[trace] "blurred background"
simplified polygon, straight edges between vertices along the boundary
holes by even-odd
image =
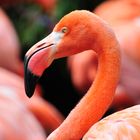
[[[140,13],[140,4],[139,0],[93,0],[76,0],[74,1],[68,0],[0,0],[0,50],[0,93],[4,91],[5,95],[8,95],[6,90],[11,91],[16,89],[17,94],[21,91],[20,100],[25,100],[29,110],[40,120],[48,133],[49,133],[58,126],[82,97],[93,81],[98,62],[97,61],[97,55],[88,53],[68,58],[62,58],[53,62],[51,66],[46,70],[39,81],[39,85],[37,88],[37,94],[41,95],[41,99],[35,96],[32,100],[28,99],[25,94],[23,78],[24,74],[23,67],[25,53],[29,50],[29,48],[49,34],[52,30],[55,24],[65,15],[71,11],[78,9],[85,9],[93,12],[93,11],[107,21],[113,28],[120,42],[123,57],[122,62],[122,67],[119,85],[116,91],[116,97],[110,109],[106,115],[130,106],[140,103],[140,85],[139,87],[140,79],[140,47],[138,47],[140,43],[139,39],[140,37],[140,19],[139,21]],[[56,122],[57,125],[51,125],[50,128],[46,128],[44,120],[46,120],[41,116],[45,111],[42,106],[42,113],[38,112],[37,105],[49,106],[54,112],[54,114],[59,113],[55,120],[56,121],[50,119],[52,114],[48,117],[49,123],[51,124],[51,121]],[[85,69],[87,73],[82,75],[80,71]],[[77,69],[77,78],[75,75],[74,70]],[[8,107],[9,111],[16,106]],[[90,65],[84,65],[85,62]],[[101,5],[104,1],[105,4]]]

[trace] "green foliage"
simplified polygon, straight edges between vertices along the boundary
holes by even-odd
[[[47,34],[49,33],[53,25],[53,24],[50,19],[47,15],[48,14],[44,13],[40,7],[36,5],[32,4],[23,4],[16,7],[11,7],[11,8],[7,10],[7,12],[15,26],[17,32],[19,37],[20,41],[22,47],[26,47],[26,49],[28,49],[35,43],[42,38]]]

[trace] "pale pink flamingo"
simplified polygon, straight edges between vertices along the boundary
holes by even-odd
[[[119,1],[109,1],[105,2],[95,9],[95,13],[97,14],[108,22],[113,28],[115,32],[121,46],[122,60],[121,76],[120,83],[122,85],[126,92],[128,96],[134,100],[135,104],[139,104],[140,102],[140,85],[139,87],[140,79],[140,39],[139,41],[140,33],[140,2],[136,0],[132,1],[132,0],[125,1],[127,0],[120,1],[122,0],[117,0]],[[111,11],[114,11],[112,17],[111,15]]]
[[[3,140],[45,140],[46,134],[40,123],[35,117],[23,103],[23,98],[20,98],[19,94],[18,96],[18,91],[16,86],[14,86],[12,87],[3,83],[2,84],[0,79],[0,139]],[[3,73],[1,73],[2,69],[0,67],[0,75],[3,80]],[[9,75],[6,76],[10,79]],[[12,77],[14,78],[13,82],[14,81],[16,77]],[[5,69],[2,70],[5,71]],[[6,79],[5,80],[6,82]]]
[[[62,123],[63,119],[63,117],[59,111],[52,105],[48,102],[43,99],[42,98],[42,97],[35,95],[33,99],[32,97],[32,102],[30,102],[28,98],[25,96],[24,83],[23,78],[17,75],[16,74],[9,71],[0,67],[0,78],[1,76],[0,83],[0,87],[2,87],[6,89],[11,90],[12,94],[11,96],[14,95],[13,97],[17,97],[17,100],[21,99],[20,100],[24,106],[26,106],[27,109],[34,114],[34,115],[38,120],[44,128],[48,134],[49,133],[51,132],[55,129]],[[0,105],[1,107],[1,103]]]
[[[119,109],[120,108],[131,106],[134,104],[139,104],[140,102],[140,85],[139,87],[140,79],[140,46],[139,48],[140,40],[139,42],[140,32],[139,28],[140,24],[139,20],[140,14],[140,5],[139,1],[135,0],[134,1],[128,0],[129,1],[121,0],[115,1],[111,0],[113,1],[106,1],[98,6],[94,11],[94,12],[108,22],[113,28],[116,34],[118,39],[121,46],[122,60],[121,77],[119,86],[119,90],[116,91],[116,95],[115,95],[113,108],[117,109],[119,104],[120,105]],[[97,65],[97,61],[96,54],[91,52],[92,51],[87,52],[89,51],[78,54],[77,54],[68,58],[68,67],[69,67],[73,83],[76,88],[81,93],[85,93],[85,92],[90,86],[92,82],[92,79],[95,77],[96,73]],[[93,75],[92,71],[93,71],[95,75]],[[76,68],[78,67],[79,69]],[[120,93],[117,92],[119,91]],[[118,99],[118,104],[117,102]],[[122,101],[121,103],[119,102]]]
[[[63,120],[63,116],[49,103],[43,99],[39,96],[38,95],[42,92],[38,90],[37,89],[35,99],[34,97],[31,103],[25,96],[23,75],[24,75],[23,63],[20,59],[20,44],[15,30],[13,25],[8,17],[2,9],[0,9],[0,51],[0,78],[0,86],[2,86],[6,90],[7,88],[12,91],[15,96],[17,96],[22,99],[22,103],[27,107],[29,111],[31,111],[40,122],[47,132],[50,132],[57,128],[62,122]]]
[[[9,18],[3,10],[4,9],[0,9],[0,45],[1,43],[0,48],[0,67],[3,67],[13,72],[23,76],[23,63],[20,59],[20,44],[18,36],[14,27],[12,23]]]
[[[112,115],[107,118],[103,120],[99,121],[110,105],[113,99],[115,92],[116,87],[119,79],[120,67],[120,56],[119,45],[114,33],[106,22],[94,14],[88,11],[84,10],[78,10],[72,12],[61,19],[59,23],[55,26],[52,33],[42,40],[36,44],[26,53],[25,62],[25,87],[26,93],[30,98],[33,94],[36,86],[37,81],[44,71],[52,62],[55,59],[75,54],[85,50],[94,50],[98,54],[98,58],[99,62],[97,74],[94,82],[89,89],[86,94],[71,112],[61,125],[53,132],[49,136],[46,140],[80,140],[83,136],[83,139],[88,140],[99,138],[105,140],[112,139],[117,140],[126,138],[130,140],[133,139],[138,140],[140,136],[140,128],[139,124],[140,120],[140,106],[136,106],[132,108],[127,109]],[[93,124],[94,128],[102,134],[99,135],[95,130],[89,131],[85,136],[85,134]],[[106,124],[110,124],[106,127]]]

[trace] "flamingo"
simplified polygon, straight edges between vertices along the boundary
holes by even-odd
[[[139,45],[140,43],[139,39],[140,35],[140,31],[139,29],[140,23],[139,21],[140,11],[139,9],[140,5],[139,1],[135,0],[129,0],[127,1],[123,0],[119,0],[117,1],[106,1],[99,5],[94,11],[96,14],[105,20],[111,25],[114,30],[119,41],[121,47],[122,59],[121,75],[120,76],[121,78],[119,84],[119,90],[116,90],[116,94],[114,100],[113,106],[112,106],[116,111],[118,107],[118,105],[121,107],[125,108],[132,105],[140,103],[140,85],[139,87],[140,79],[140,53],[139,49],[140,49]],[[79,92],[83,94],[89,87],[92,82],[92,79],[95,77],[96,73],[97,65],[97,61],[96,54],[89,51],[88,52],[84,52],[79,54],[77,54],[68,58],[68,65],[72,79],[74,85]],[[122,101],[120,104],[120,100]],[[76,68],[79,67],[79,69]]]
[[[17,34],[13,25],[8,17],[2,9],[0,9],[0,44],[1,42],[0,49],[0,78],[1,76],[0,82],[0,86],[2,86],[6,90],[7,88],[11,90],[15,96],[13,97],[18,96],[21,100],[21,101],[26,107],[26,109],[34,114],[34,115],[39,121],[42,125],[46,131],[48,133],[49,133],[55,129],[62,123],[63,119],[63,117],[59,111],[51,104],[43,99],[40,95],[41,91],[40,89],[36,90],[36,95],[32,100],[32,102],[29,102],[25,95],[24,84],[23,76],[24,74],[23,62],[20,59],[20,45],[19,40]]]
[[[1,42],[0,51],[0,66],[5,68],[9,70],[22,76],[23,76],[23,63],[20,59],[20,43],[17,34],[13,25],[9,18],[6,14],[2,8],[0,8],[0,44]]]
[[[0,139],[3,140],[45,140],[46,135],[44,130],[37,119],[35,117],[27,108],[22,102],[22,99],[21,99],[16,95],[14,90],[7,86],[6,88],[4,85],[0,85],[0,111],[1,109],[0,116]]]
[[[16,101],[17,100],[21,100],[20,101],[26,108],[29,111],[33,114],[40,123],[45,130],[47,134],[51,132],[59,126],[62,122],[64,118],[63,117],[61,114],[53,105],[46,101],[41,97],[36,94],[33,99],[32,97],[31,103],[25,95],[24,87],[24,83],[23,78],[5,69],[0,67],[0,76],[1,78],[0,83],[0,87],[4,87],[2,88],[6,90],[7,89],[11,90],[11,92],[9,94],[12,92],[12,95],[10,96],[15,95],[12,97],[17,97]],[[1,102],[0,105],[1,107]],[[7,96],[6,94],[5,96]]]
[[[105,20],[110,23],[114,30],[121,46],[122,56],[122,63],[121,74],[120,85],[122,85],[125,90],[127,94],[126,95],[132,99],[135,105],[140,103],[140,87],[139,89],[140,75],[140,49],[139,45],[140,43],[139,39],[140,35],[140,29],[139,31],[140,24],[139,20],[140,12],[139,8],[140,6],[140,2],[137,0],[133,0],[135,1],[130,0],[126,1],[127,0],[119,1],[109,1],[105,2],[97,7],[94,12]],[[114,10],[113,15],[113,16],[110,15],[110,11],[111,11]],[[122,6],[122,8],[119,7]],[[122,10],[117,10],[120,9]]]
[[[51,64],[53,60],[62,57],[68,56],[87,50],[93,50],[97,53],[98,57],[99,63],[97,74],[94,82],[89,89],[85,95],[68,116],[60,126],[47,137],[47,140],[78,140],[82,138],[82,136],[84,140],[98,138],[94,132],[96,131],[89,132],[92,125],[95,126],[102,136],[102,138],[99,135],[99,139],[122,139],[126,138],[129,139],[135,138],[135,140],[140,138],[138,123],[139,125],[140,117],[139,113],[140,111],[140,106],[135,106],[126,110],[119,112],[100,121],[99,120],[103,115],[106,111],[110,105],[113,99],[115,92],[116,87],[118,83],[120,71],[120,56],[119,45],[114,33],[108,24],[103,20],[96,15],[88,11],[84,10],[76,10],[63,17],[53,29],[52,33],[29,49],[25,56],[25,88],[27,96],[30,97],[33,95],[36,84],[39,78],[42,74],[44,70]],[[110,122],[106,129],[105,125]],[[85,135],[86,131],[88,133]]]

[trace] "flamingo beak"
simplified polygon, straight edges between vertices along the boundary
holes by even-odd
[[[37,43],[32,47],[29,50],[26,54],[25,56],[24,67],[24,73],[25,73],[24,77],[24,81],[26,94],[28,97],[32,97],[33,93],[34,95],[35,88],[39,79],[43,73],[46,68],[50,65],[55,58],[55,54],[57,51],[57,47],[56,47],[58,43],[59,37],[61,35],[57,34],[59,33],[53,32],[51,34],[39,42]]]
[[[28,63],[29,59],[25,57],[24,62],[25,63],[24,68],[24,80],[25,90],[26,94],[29,98],[32,97],[33,93],[34,93],[37,82],[38,81],[40,77],[32,73],[28,67]]]

